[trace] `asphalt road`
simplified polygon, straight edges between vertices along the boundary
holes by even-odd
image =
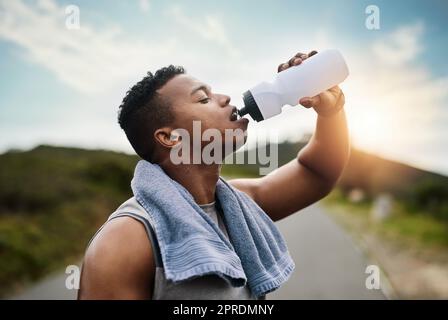
[[[371,264],[361,250],[357,247],[348,234],[325,213],[321,205],[316,204],[279,222],[278,225],[287,242],[289,250],[296,264],[296,268],[289,281],[276,291],[268,295],[267,299],[386,299],[381,289],[367,289],[365,283],[368,276],[365,272],[367,266]]]
[[[326,214],[320,205],[314,205],[279,222],[278,225],[286,239],[290,251],[296,264],[296,268],[289,281],[278,290],[268,295],[266,299],[385,299],[383,291],[374,289],[368,290],[365,285],[366,275],[365,270],[369,263],[364,255],[345,232]],[[77,290],[67,290],[65,286],[66,274],[62,272],[57,274],[51,275],[18,295],[11,297],[13,299],[76,299]]]

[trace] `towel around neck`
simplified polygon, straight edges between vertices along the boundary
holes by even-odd
[[[235,286],[243,286],[248,284],[254,295],[261,296],[278,288],[289,278],[295,266],[282,236],[273,222],[263,210],[246,194],[233,187],[220,177],[216,186],[216,198],[221,206],[224,219],[230,239],[225,236],[222,231],[194,200],[188,190],[167,175],[159,165],[142,160],[137,164],[131,184],[134,195],[139,203],[145,208],[153,224],[160,249],[166,278],[175,282],[210,274],[216,274]]]

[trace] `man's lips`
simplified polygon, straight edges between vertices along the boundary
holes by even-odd
[[[230,121],[237,121],[239,118],[238,111],[236,107],[233,107],[231,113],[229,117]]]

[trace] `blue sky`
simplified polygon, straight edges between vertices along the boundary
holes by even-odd
[[[444,1],[218,1],[51,1],[16,1],[0,0],[0,145],[0,152],[13,148],[29,148],[42,143],[132,151],[116,122],[117,107],[128,88],[148,71],[171,63],[184,65],[191,74],[208,83],[217,91],[229,94],[236,105],[241,105],[241,93],[260,81],[270,78],[279,64],[297,52],[315,49],[338,48],[346,58],[352,74],[341,86],[347,97],[346,107],[353,144],[361,149],[448,175],[448,138],[446,125],[448,118],[448,65],[445,60],[448,41],[448,2]],[[250,124],[249,138],[260,131],[276,131],[281,139],[297,139],[314,128],[315,113],[299,107],[286,107],[282,115],[264,122]],[[68,30],[65,26],[65,7],[72,3],[80,8],[80,30]],[[380,30],[368,30],[365,26],[365,8],[372,4],[380,8]]]

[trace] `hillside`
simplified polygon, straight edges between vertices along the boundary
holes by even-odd
[[[32,150],[23,152],[13,151],[0,155],[0,296],[28,282],[37,279],[51,271],[65,266],[82,255],[90,238],[101,224],[116,207],[131,195],[130,182],[138,157],[110,151],[40,146]],[[368,196],[372,197],[381,192],[389,192],[406,201],[412,207],[425,208],[425,211],[447,222],[448,178],[361,152],[353,149],[351,159],[340,182],[341,189],[362,188]],[[222,174],[228,176],[258,176],[258,165],[225,165]],[[283,143],[278,146],[279,154],[279,165],[286,163],[296,156],[303,143]]]
[[[22,284],[37,279],[51,271],[67,265],[74,257],[78,258],[84,250],[87,242],[106,217],[124,200],[130,196],[129,184],[137,157],[108,151],[93,151],[70,148],[58,148],[46,146],[41,146],[26,152],[10,152],[0,156],[0,295],[3,295],[13,287],[18,287]]]
[[[360,189],[365,193],[366,197],[370,200],[382,193],[388,193],[405,203],[409,211],[422,210],[438,218],[448,222],[448,177],[420,169],[394,161],[389,160],[352,148],[349,162],[340,179],[338,185],[343,192],[346,193],[355,188]],[[278,145],[279,165],[280,166],[290,161],[296,157],[298,152],[305,144],[305,142],[286,142]],[[233,170],[241,172],[249,172],[253,177],[258,175],[258,165],[229,165],[225,167],[223,172],[232,172]],[[255,153],[255,150],[244,151],[245,160],[249,157],[247,153]],[[262,149],[272,150],[270,145],[269,145]],[[266,154],[264,150],[261,154]]]

